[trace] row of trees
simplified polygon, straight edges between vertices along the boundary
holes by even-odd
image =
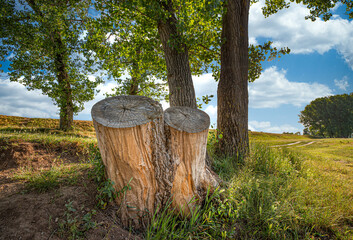
[[[316,99],[306,106],[299,116],[300,117],[300,121],[305,127],[304,134],[309,134],[313,136],[322,137],[329,137],[331,138],[336,137],[345,138],[350,137],[353,132],[353,93],[349,94],[345,94],[319,98]]]
[[[217,96],[218,107],[217,124],[224,137],[219,142],[219,151],[228,155],[246,154],[248,147],[248,94],[247,83],[258,78],[261,72],[261,62],[289,52],[287,48],[281,49],[271,48],[271,41],[258,46],[248,45],[248,18],[250,4],[257,1],[243,0],[216,0],[202,1],[180,0],[117,0],[113,1],[51,0],[0,0],[0,19],[1,23],[0,36],[0,61],[8,58],[12,62],[9,70],[10,80],[22,83],[30,89],[40,89],[51,98],[60,110],[60,129],[69,130],[72,126],[73,114],[81,110],[84,102],[93,99],[97,87],[102,81],[99,77],[92,81],[86,76],[101,71],[120,83],[115,94],[133,94],[145,95],[157,98],[164,98],[163,91],[167,82],[170,91],[166,97],[172,106],[182,106],[197,107],[192,79],[192,75],[212,71],[215,79],[219,81]],[[320,15],[327,21],[330,16],[329,10],[340,2],[346,4],[348,12],[352,10],[353,1],[341,0],[326,1],[316,0],[294,0],[299,3],[305,4],[310,10],[309,18],[313,20]],[[289,5],[293,0],[267,0],[263,12],[266,17]],[[122,81],[121,76],[126,70],[131,78]]]

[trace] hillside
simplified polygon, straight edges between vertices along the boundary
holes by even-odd
[[[333,239],[352,239],[353,235],[353,161],[353,139],[314,139],[304,136],[250,132],[251,152],[247,159],[232,159],[214,156],[213,168],[224,181],[223,187],[207,200],[202,208],[196,209],[191,219],[183,219],[166,212],[156,216],[148,229],[144,232],[137,232],[132,229],[121,229],[116,213],[120,208],[112,203],[114,193],[110,184],[104,178],[104,169],[97,149],[94,129],[91,121],[76,121],[74,130],[66,133],[57,130],[58,120],[50,119],[11,117],[0,115],[0,239],[129,239],[164,239],[172,237],[178,239]],[[211,153],[215,138],[210,137],[209,146]]]

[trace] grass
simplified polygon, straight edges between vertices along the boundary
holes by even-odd
[[[274,149],[262,144],[252,144],[250,157],[242,164],[236,164],[228,159],[216,159],[217,172],[228,181],[227,187],[216,193],[210,198],[206,200],[203,207],[195,209],[190,219],[184,219],[179,216],[169,215],[165,212],[155,218],[146,235],[148,239],[168,238],[173,239],[353,239],[353,219],[352,198],[341,185],[331,181],[320,170],[310,166],[310,159],[305,155],[286,149]]]
[[[83,178],[83,174],[92,166],[88,163],[82,163],[78,164],[68,164],[56,166],[51,167],[49,170],[39,171],[33,171],[33,169],[24,169],[20,172],[15,174],[13,178],[17,180],[21,180],[26,182],[26,191],[33,191],[44,192],[55,189],[63,185],[76,185],[79,180]]]
[[[301,163],[301,159],[296,155],[286,151],[271,149],[263,145],[253,144],[251,157],[242,164],[237,165],[228,160],[223,162],[223,168],[232,169],[235,171],[222,174],[225,179],[230,179],[226,188],[217,191],[213,195],[206,199],[203,208],[196,208],[192,214],[190,219],[182,219],[178,216],[172,217],[162,213],[155,221],[159,222],[163,222],[164,226],[177,226],[170,231],[165,227],[161,229],[157,227],[150,229],[147,234],[147,239],[157,239],[162,236],[172,236],[171,239],[281,239],[287,238],[292,239],[305,237],[311,233],[309,228],[298,228],[297,221],[293,216],[292,205],[289,197],[293,190],[290,186],[296,178],[300,177]],[[164,235],[159,231],[166,232]]]
[[[95,137],[95,133],[92,121],[81,121],[75,120],[74,123],[73,130],[69,132],[63,132],[58,130],[59,124],[59,119],[34,118],[30,118],[10,116],[0,115],[0,133],[27,133],[31,134],[33,133],[55,135],[62,136],[85,137]]]
[[[30,118],[11,116],[0,115],[0,127],[3,128],[26,128],[36,130],[46,129],[54,131],[55,130],[59,127],[59,120],[57,119],[39,118]],[[75,120],[74,123],[74,130],[72,131],[76,131],[82,133],[86,133],[90,132],[94,133],[94,129],[93,124],[91,121],[85,121]]]
[[[210,192],[201,206],[196,207],[188,218],[177,215],[166,207],[154,216],[145,234],[145,239],[353,239],[353,139],[313,139],[309,137],[290,134],[273,134],[250,132],[251,149],[249,157],[245,159],[223,158],[214,157],[213,168],[226,183],[212,194]],[[62,185],[75,183],[89,168],[91,177],[97,182],[98,195],[97,200],[100,208],[104,208],[115,194],[108,182],[104,182],[104,168],[95,145],[94,131],[89,123],[74,123],[78,126],[74,131],[66,133],[55,130],[58,120],[34,120],[0,116],[0,133],[2,139],[40,142],[50,148],[60,147],[69,151],[74,148],[80,153],[91,153],[90,158],[85,162],[71,165],[57,166],[45,171],[37,172],[25,169],[15,177],[27,182],[30,190],[48,191]],[[62,231],[69,231],[70,226],[77,227],[78,220],[73,217],[73,211],[68,204],[67,218],[63,224]],[[216,141],[214,132],[210,132],[209,145],[210,150]],[[277,145],[281,145],[301,141],[297,146],[270,147]],[[76,233],[76,229],[71,229],[73,239]],[[311,145],[296,147],[313,141]]]

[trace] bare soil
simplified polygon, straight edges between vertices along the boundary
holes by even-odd
[[[67,217],[68,207],[64,205],[70,203],[75,210],[72,214],[71,219],[76,219],[78,223],[78,230],[83,230],[83,223],[82,219],[85,214],[90,213],[93,209],[97,212],[93,216],[91,221],[96,223],[95,227],[85,232],[78,237],[86,239],[141,239],[141,235],[133,234],[119,226],[119,220],[116,216],[117,207],[111,206],[104,210],[96,209],[96,202],[97,186],[95,182],[88,178],[87,171],[83,171],[76,184],[67,186],[63,185],[55,189],[42,193],[34,190],[28,191],[25,180],[15,180],[14,175],[26,169],[30,169],[35,172],[49,169],[53,166],[58,164],[79,163],[83,157],[73,151],[75,150],[62,152],[60,148],[52,149],[38,143],[5,140],[0,138],[0,239],[69,239],[74,237],[67,226]]]

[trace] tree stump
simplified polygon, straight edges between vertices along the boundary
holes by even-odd
[[[167,109],[164,115],[161,105],[157,102],[149,98],[141,96],[119,96],[105,99],[95,104],[92,109],[92,117],[97,136],[98,144],[106,170],[108,178],[114,182],[114,187],[119,194],[116,201],[120,208],[118,214],[125,227],[143,228],[157,209],[163,208],[169,200],[173,200],[172,205],[187,214],[192,206],[187,205],[192,198],[201,199],[205,190],[210,185],[214,187],[218,182],[209,173],[205,166],[205,160],[209,122],[209,116],[200,110],[184,107],[174,107]],[[131,190],[121,191],[129,184]]]
[[[180,210],[187,216],[191,209],[198,200],[202,200],[204,194],[209,186],[215,186],[217,183],[216,179],[207,171],[205,162],[207,147],[207,141],[210,119],[206,113],[200,110],[187,107],[171,107],[166,110],[164,114],[166,124],[165,129],[167,133],[167,147],[174,166],[174,177],[172,190],[173,200],[172,205]]]

